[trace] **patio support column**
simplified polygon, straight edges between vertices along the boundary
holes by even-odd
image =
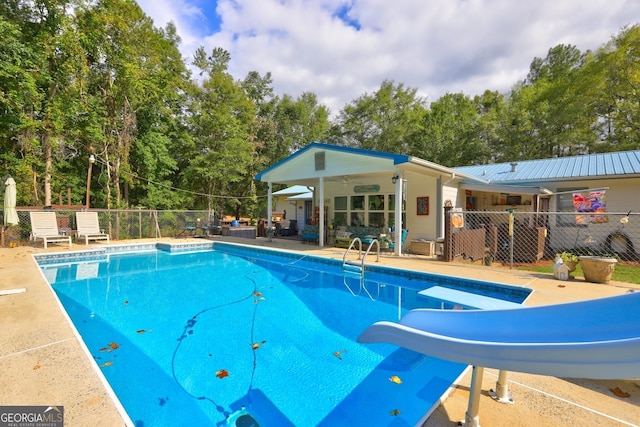
[[[318,191],[319,205],[319,212],[318,235],[318,241],[319,247],[324,247],[325,241],[324,243],[325,231],[324,227],[325,221],[325,212],[324,207],[325,209],[324,194],[324,180],[322,176],[319,179]]]
[[[394,249],[395,255],[400,256],[402,252],[402,242],[401,240],[403,224],[402,223],[402,192],[404,179],[400,175],[400,179],[396,181],[394,190],[395,194],[394,221],[395,226],[394,237],[394,242],[396,242]]]

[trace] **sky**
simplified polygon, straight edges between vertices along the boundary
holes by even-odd
[[[414,89],[430,103],[448,93],[463,93],[472,97],[488,89],[508,93],[515,83],[524,80],[534,57],[544,58],[552,47],[562,44],[576,46],[580,51],[597,50],[619,33],[623,27],[640,23],[640,1],[632,0],[277,0],[136,0],[144,12],[152,18],[157,28],[173,21],[182,40],[180,49],[186,62],[190,63],[197,48],[203,46],[208,53],[219,46],[231,54],[229,72],[237,79],[244,79],[249,72],[256,71],[261,75],[271,72],[275,93],[280,96],[287,94],[296,98],[304,92],[312,92],[335,114],[362,95],[375,93],[385,79]]]

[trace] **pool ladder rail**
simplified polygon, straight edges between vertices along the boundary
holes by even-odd
[[[362,242],[360,238],[356,237],[351,242],[347,250],[344,254],[342,267],[343,271],[343,282],[345,286],[353,296],[357,296],[363,289],[371,299],[374,299],[370,292],[366,288],[364,280],[365,266],[365,259],[375,245],[376,249],[376,262],[379,262],[380,250],[380,245],[378,239],[373,239],[369,245],[364,255],[362,255]],[[347,282],[349,277],[358,279],[360,287],[357,293],[353,291]],[[357,261],[346,259],[352,249],[357,250],[358,254]]]

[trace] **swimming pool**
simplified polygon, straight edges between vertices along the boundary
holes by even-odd
[[[362,426],[408,426],[417,424],[467,367],[385,344],[363,345],[356,342],[357,335],[374,321],[393,320],[414,307],[452,307],[417,293],[431,286],[446,286],[521,303],[531,290],[375,266],[366,271],[364,289],[358,279],[344,276],[339,261],[219,242],[194,245],[112,246],[96,251],[37,256],[38,263],[106,379],[136,426],[235,425],[232,421],[248,412],[261,426]]]

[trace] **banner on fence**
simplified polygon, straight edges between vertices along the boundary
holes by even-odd
[[[451,217],[450,222],[451,220],[451,226],[454,228],[460,228],[464,227],[464,217],[461,208],[455,208],[453,209],[452,210]]]
[[[607,223],[609,220],[606,214],[606,191],[603,189],[599,190],[594,190],[578,192],[573,192],[573,203],[576,213],[576,224],[603,223]]]

